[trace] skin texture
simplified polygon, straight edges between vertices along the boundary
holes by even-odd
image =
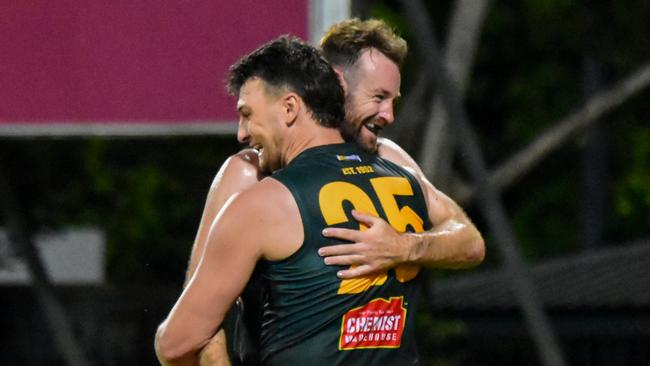
[[[162,365],[198,365],[201,352],[208,353],[205,346],[211,343],[223,347],[214,337],[231,305],[247,283],[257,261],[261,259],[274,260],[284,259],[299,249],[303,241],[302,224],[298,208],[291,194],[285,186],[271,178],[265,178],[257,184],[228,200],[210,227],[201,258],[189,282],[168,316],[158,328],[155,345],[157,355]],[[289,92],[279,97],[266,94],[264,83],[257,79],[249,79],[242,88],[239,102],[240,118],[247,120],[247,130],[242,132],[243,139],[265,151],[267,163],[272,165],[278,160],[283,167],[302,151],[313,146],[344,142],[339,131],[317,125],[298,96]]]
[[[281,128],[281,122],[277,120],[277,112],[282,106],[274,102],[276,97],[266,92],[260,92],[259,88],[264,88],[263,84],[260,80],[254,79],[242,86],[237,104],[237,110],[240,116],[240,124],[246,127],[238,130],[238,141],[248,143],[250,147],[258,151],[258,165],[261,171],[266,172],[275,171],[281,167],[283,157],[279,150],[282,141],[278,132]]]
[[[227,346],[225,333],[222,331],[220,331],[221,336],[217,337],[212,337],[206,345],[199,353],[199,365],[222,366],[231,366],[230,361],[226,352]]]
[[[210,187],[196,237],[194,246],[187,269],[186,282],[190,279],[196,268],[206,242],[211,223],[213,221],[228,199],[258,183],[264,176],[260,171],[258,167],[258,155],[256,151],[252,149],[245,149],[228,158],[223,164],[216,175]]]
[[[346,120],[350,121],[344,127],[346,134],[354,137],[358,144],[368,151],[376,152],[378,147],[377,138],[377,133],[366,127],[373,125],[380,130],[394,123],[394,104],[400,96],[400,89],[401,79],[398,66],[383,54],[375,49],[369,49],[362,52],[355,64],[350,67],[337,69],[341,82],[346,94]]]
[[[363,52],[355,64],[347,68],[335,68],[346,93],[346,115],[348,122],[344,131],[346,135],[353,136],[360,145],[401,166],[408,167],[419,180],[428,200],[430,219],[434,225],[433,230],[417,234],[399,234],[383,220],[360,214],[354,216],[368,227],[367,231],[336,229],[326,229],[322,235],[348,240],[351,244],[323,248],[319,253],[329,265],[351,265],[350,269],[341,271],[338,275],[342,278],[358,277],[382,271],[404,263],[414,263],[434,268],[468,268],[478,265],[484,258],[484,243],[480,233],[458,205],[443,193],[438,190],[425,178],[416,162],[402,149],[392,141],[379,137],[377,127],[386,127],[394,123],[394,105],[400,95],[400,74],[397,65],[377,50],[370,49]],[[264,176],[258,167],[258,155],[253,149],[247,149],[230,157],[221,167],[210,188],[199,228],[192,251],[186,277],[188,282],[196,269],[207,242],[210,226],[228,199],[250,189]],[[240,142],[255,146],[261,141],[268,142],[262,152],[263,165],[267,170],[277,162],[266,160],[277,142],[264,135],[255,140],[251,138],[252,125],[256,116],[252,118],[247,109],[238,104],[240,119],[237,137]],[[228,362],[227,348],[223,347],[220,351],[213,350],[214,357],[221,355],[220,362]],[[225,334],[221,329],[215,337],[221,339],[220,344],[225,344]],[[211,365],[219,363],[202,363],[202,365]]]

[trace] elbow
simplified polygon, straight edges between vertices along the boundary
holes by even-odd
[[[477,266],[482,263],[485,257],[485,245],[484,240],[481,235],[477,232],[475,237],[470,240],[466,254],[466,263],[468,268]]]
[[[167,320],[158,327],[155,338],[155,351],[159,360],[162,365],[170,365],[185,364],[182,360],[188,360],[195,354],[194,350],[189,347],[171,332],[167,328]]]
[[[161,364],[165,365],[171,362],[175,359],[179,357],[182,353],[167,330],[166,321],[159,326],[155,337],[155,341],[154,345],[156,354],[161,363]]]

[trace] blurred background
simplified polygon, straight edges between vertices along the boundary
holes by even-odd
[[[409,43],[409,56],[402,72],[402,100],[397,108],[396,126],[385,132],[417,160],[432,182],[462,205],[487,239],[487,258],[480,267],[467,271],[428,271],[427,304],[419,317],[418,330],[423,365],[650,365],[650,49],[650,4],[646,1],[525,0],[365,1],[360,0],[198,1],[0,1],[0,317],[0,365],[156,365],[152,336],[180,293],[187,262],[209,186],[222,161],[241,148],[235,140],[236,124],[235,101],[224,93],[223,82],[228,66],[244,53],[286,32],[316,43],[329,24],[348,17],[379,18],[391,24]]]

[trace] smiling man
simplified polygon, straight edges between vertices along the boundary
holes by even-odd
[[[268,292],[261,331],[261,363],[265,365],[375,365],[414,365],[419,363],[414,339],[415,309],[419,301],[420,275],[418,266],[398,266],[392,271],[382,271],[360,279],[342,280],[337,276],[337,267],[325,265],[317,250],[336,242],[320,234],[325,227],[359,227],[350,214],[354,210],[388,221],[400,231],[421,232],[432,227],[428,217],[429,197],[425,195],[417,178],[406,170],[363,149],[355,143],[345,143],[338,128],[344,117],[343,91],[334,71],[315,49],[294,38],[282,37],[270,42],[238,61],[230,70],[229,89],[239,97],[237,106],[240,117],[240,139],[259,151],[258,168],[275,172],[230,200],[211,226],[200,262],[185,289],[156,333],[156,352],[162,365],[198,365],[200,352],[218,331],[228,310],[248,281],[258,262],[261,277]]]
[[[399,68],[406,54],[406,43],[400,38],[394,35],[386,25],[378,21],[365,21],[351,20],[334,25],[321,41],[322,51],[326,59],[332,64],[339,75],[346,94],[346,123],[341,127],[347,136],[354,139],[367,151],[376,152],[379,146],[378,137],[382,130],[394,122],[394,104],[399,97],[401,80]]]
[[[436,268],[465,268],[475,266],[483,260],[484,246],[480,233],[458,205],[428,182],[413,159],[395,143],[380,136],[381,130],[394,122],[394,105],[400,94],[401,78],[399,68],[406,57],[407,47],[406,42],[381,21],[352,19],[335,24],[321,40],[321,51],[337,73],[345,92],[345,107],[346,121],[341,127],[346,138],[355,141],[365,149],[402,166],[410,167],[419,178],[432,203],[428,210],[433,229],[421,233],[400,233],[383,219],[354,211],[352,216],[369,230],[360,231],[355,228],[326,228],[322,235],[341,239],[351,243],[320,248],[324,262],[329,265],[346,266],[339,269],[338,274],[342,279],[359,278],[395,268],[401,265],[420,265]],[[258,166],[258,150],[246,149],[232,156],[223,164],[210,189],[191,256],[186,277],[188,282],[199,263],[211,224],[219,211],[231,197],[254,186],[264,175]],[[204,350],[205,364],[229,364],[225,353],[223,333],[212,341],[216,344]],[[256,364],[254,347],[241,342],[235,346],[235,363]],[[241,119],[238,134],[239,142],[247,142],[247,119]],[[259,324],[253,324],[253,339],[257,338]],[[255,310],[257,301],[253,299],[246,308]],[[252,350],[253,356],[248,363],[245,354]],[[247,323],[260,323],[253,310],[253,321]],[[252,289],[250,293],[256,295],[260,290]],[[262,151],[263,160],[268,152]]]

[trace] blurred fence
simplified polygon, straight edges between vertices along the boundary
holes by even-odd
[[[74,332],[93,366],[130,365],[157,365],[153,347],[154,334],[157,326],[167,313],[180,292],[178,285],[118,287],[106,285],[99,287],[57,287],[58,294],[71,315]],[[434,326],[424,320],[418,326],[419,341],[424,365],[464,365],[502,366],[539,365],[539,360],[525,323],[514,306],[488,309],[444,309],[445,299],[438,298],[433,301],[435,312],[426,317],[433,320]],[[650,309],[646,306],[619,306],[596,309],[579,308],[550,310],[549,315],[564,351],[568,365],[650,365]],[[44,322],[42,314],[30,287],[2,287],[0,298],[0,365],[22,366],[43,365],[64,365],[63,359],[59,356]],[[443,290],[450,280],[440,280]],[[449,333],[449,323],[457,330]]]
[[[129,365],[157,365],[153,345],[155,328],[168,312],[180,290],[177,286],[143,286],[126,288],[122,287],[102,286],[104,287],[58,287],[56,291],[71,315],[74,330],[89,359],[95,366]],[[55,347],[31,288],[27,287],[5,287],[0,289],[0,365],[24,366],[39,365],[65,365]]]

